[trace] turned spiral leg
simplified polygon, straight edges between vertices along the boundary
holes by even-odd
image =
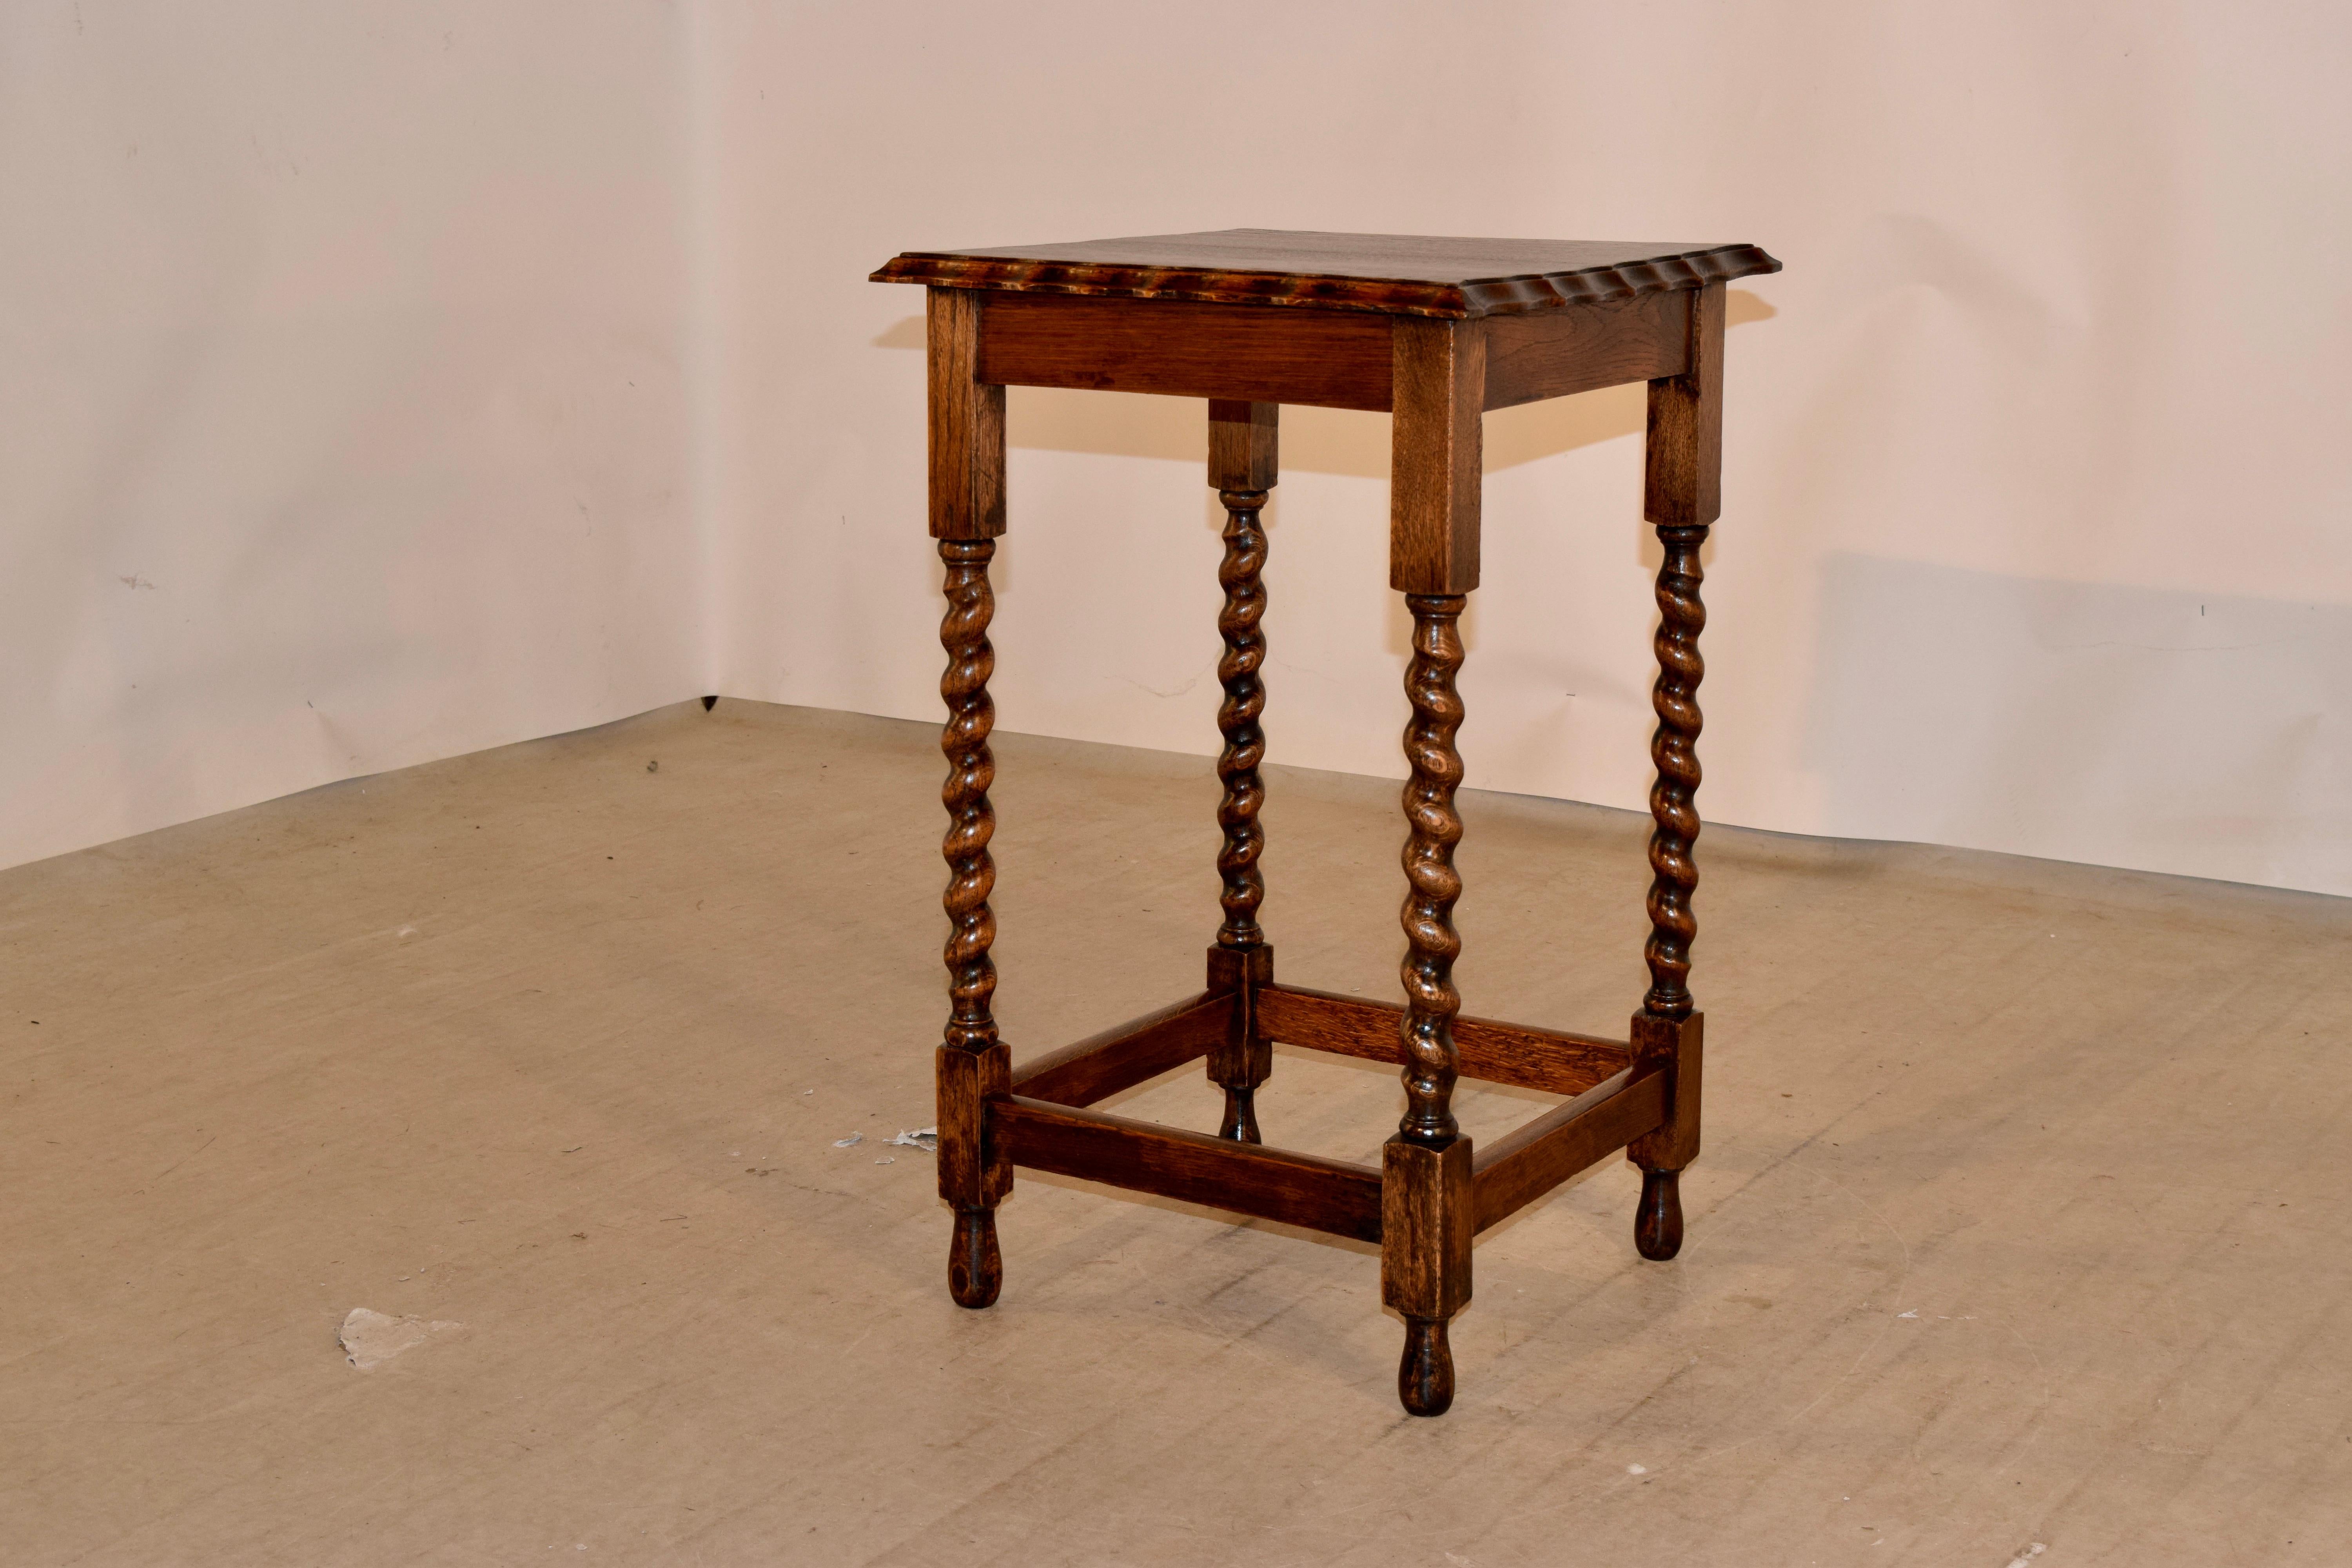
[[[1460,1133],[1450,1102],[1459,1067],[1452,1029],[1461,1003],[1451,973],[1461,944],[1450,919],[1463,885],[1452,860],[1464,829],[1454,802],[1464,773],[1455,744],[1464,709],[1454,681],[1464,658],[1459,622],[1478,580],[1482,420],[1486,384],[1486,331],[1482,321],[1398,317],[1391,327],[1391,584],[1402,593],[1412,620],[1412,654],[1405,684],[1412,714],[1402,740],[1410,775],[1402,797],[1409,831],[1401,859],[1409,889],[1401,912],[1407,950],[1401,968],[1405,1005],[1399,1033],[1406,1110],[1382,1153],[1382,1299],[1407,1324],[1397,1389],[1408,1414],[1436,1416],[1449,1407],[1455,1388],[1448,1325],[1471,1299],[1474,1212],[1471,1140]]]
[[[1401,971],[1407,1001],[1401,1029],[1407,1107],[1398,1136],[1433,1149],[1452,1142],[1458,1130],[1449,1104],[1458,1068],[1451,1026],[1461,1005],[1451,971],[1461,946],[1450,917],[1463,887],[1452,858],[1464,831],[1454,800],[1464,773],[1454,739],[1464,714],[1454,679],[1464,658],[1458,624],[1467,595],[1408,595],[1413,618],[1412,656],[1405,682],[1412,715],[1403,740],[1411,773],[1402,795],[1409,833],[1402,860],[1410,889],[1401,915],[1408,948]]]
[[[991,955],[995,922],[988,901],[995,878],[989,847],[995,823],[988,791],[993,780],[993,758],[988,743],[994,709],[986,687],[993,668],[993,651],[985,633],[994,608],[987,571],[996,547],[993,541],[942,541],[939,551],[947,566],[944,592],[950,605],[940,628],[949,660],[940,689],[950,713],[940,741],[950,768],[941,794],[950,822],[941,847],[950,874],[943,902],[951,927],[943,957],[950,975],[950,1016],[944,1033],[947,1045],[972,1051],[997,1043],[997,1030],[990,1007],[997,979]]]
[[[1234,997],[1225,1041],[1208,1058],[1208,1075],[1223,1091],[1220,1137],[1254,1143],[1261,1142],[1254,1094],[1271,1071],[1271,1048],[1256,1020],[1257,989],[1272,980],[1272,952],[1257,917],[1265,892],[1259,863],[1265,842],[1259,814],[1265,795],[1260,771],[1266,749],[1263,730],[1265,592],[1263,576],[1268,549],[1262,514],[1276,476],[1276,405],[1218,401],[1211,403],[1209,476],[1227,513],[1219,579],[1224,596],[1218,625],[1223,646],[1217,674],[1224,694],[1217,720],[1224,743],[1216,767],[1223,789],[1217,815],[1223,837],[1217,862],[1223,920],[1209,954],[1209,988]]]
[[[982,1309],[995,1301],[1003,1280],[993,1211],[1012,1187],[1013,1164],[989,1134],[989,1100],[1009,1093],[1009,1054],[991,1013],[996,974],[990,955],[995,926],[988,900],[995,876],[989,847],[995,822],[989,797],[994,765],[988,743],[994,714],[987,688],[994,662],[987,633],[994,606],[987,572],[1004,525],[1004,388],[979,378],[982,300],[970,290],[936,287],[928,290],[929,526],[944,564],[947,607],[940,635],[948,660],[940,688],[949,713],[940,742],[949,765],[941,796],[950,819],[942,848],[950,873],[943,901],[950,928],[944,952],[951,1009],[936,1056],[939,1192],[955,1215],[949,1265],[950,1294],[961,1306]]]
[[[1465,595],[1408,595],[1415,625],[1406,688],[1413,714],[1403,739],[1411,773],[1402,798],[1410,832],[1402,858],[1409,889],[1401,917],[1408,949],[1401,970],[1407,1004],[1401,1027],[1407,1110],[1383,1153],[1383,1300],[1407,1320],[1397,1387],[1405,1410],[1422,1415],[1442,1415],[1453,1401],[1454,1373],[1447,1325],[1468,1298],[1473,1226],[1470,1140],[1461,1137],[1449,1102],[1459,1068],[1451,1027],[1461,1003],[1450,973],[1461,944],[1450,921],[1462,884],[1451,858],[1464,830],[1454,803],[1463,771],[1454,741],[1464,712],[1454,681],[1463,658],[1458,623]]]
[[[1696,748],[1703,720],[1696,695],[1705,669],[1697,644],[1705,621],[1699,552],[1709,529],[1703,526],[1657,530],[1664,552],[1655,591],[1662,619],[1654,641],[1660,671],[1652,696],[1658,721],[1651,749],[1657,773],[1649,802],[1655,825],[1648,850],[1654,875],[1646,904],[1653,931],[1644,948],[1651,980],[1643,1010],[1654,1017],[1686,1017],[1695,1007],[1687,983],[1696,923],[1692,903],[1698,879],[1693,847],[1702,827],[1694,799],[1702,776]]]
[[[1687,981],[1696,923],[1692,903],[1698,879],[1693,847],[1701,827],[1695,799],[1701,774],[1695,746],[1702,725],[1696,693],[1704,670],[1697,642],[1705,622],[1699,552],[1709,529],[1700,526],[1658,528],[1664,554],[1655,588],[1661,618],[1654,644],[1660,670],[1652,696],[1658,721],[1652,749],[1657,776],[1650,797],[1654,826],[1648,851],[1654,876],[1647,900],[1652,931],[1644,950],[1652,982],[1633,1029],[1635,1052],[1671,1063],[1673,1087],[1667,1125],[1630,1147],[1629,1157],[1644,1172],[1635,1226],[1636,1249],[1646,1258],[1664,1261],[1676,1255],[1684,1234],[1678,1174],[1696,1152],[1702,1019],[1696,1014]]]
[[[994,712],[987,689],[994,657],[985,633],[994,607],[986,572],[995,548],[993,540],[943,540],[939,550],[947,567],[941,640],[949,657],[940,689],[950,712],[940,742],[950,767],[941,795],[950,820],[942,848],[950,874],[943,902],[950,924],[944,957],[950,978],[950,1012],[938,1056],[940,1193],[956,1210],[949,1270],[951,1298],[966,1308],[984,1308],[995,1301],[1003,1280],[993,1208],[1010,1188],[1011,1164],[986,1149],[984,1101],[1009,1089],[1009,1053],[999,1038],[990,1005],[997,979],[990,952],[995,924],[988,900],[995,875],[989,847],[995,821],[987,792],[994,774],[989,741]]]
[[[1224,695],[1217,718],[1224,743],[1216,767],[1223,790],[1218,812],[1223,842],[1218,858],[1223,919],[1216,941],[1222,948],[1246,948],[1263,945],[1265,937],[1256,917],[1265,891],[1258,864],[1265,842],[1259,816],[1265,795],[1260,771],[1266,747],[1260,721],[1266,700],[1260,673],[1266,651],[1262,627],[1266,601],[1262,574],[1268,552],[1261,513],[1267,498],[1263,490],[1224,489],[1219,495],[1227,510],[1223,558],[1218,576],[1225,596],[1218,625],[1224,647],[1217,669]]]
[[[1651,749],[1656,774],[1649,803],[1655,824],[1648,850],[1653,876],[1646,906],[1652,930],[1644,949],[1651,983],[1631,1029],[1636,1056],[1666,1070],[1666,1106],[1663,1125],[1629,1145],[1628,1156],[1643,1173],[1634,1229],[1637,1249],[1643,1258],[1663,1261],[1676,1256],[1684,1233],[1678,1176],[1698,1152],[1704,1017],[1696,1010],[1688,982],[1696,923],[1693,902],[1698,879],[1693,847],[1702,826],[1695,800],[1702,776],[1696,748],[1703,722],[1696,694],[1704,671],[1698,642],[1706,622],[1700,555],[1719,507],[1723,294],[1719,284],[1700,289],[1692,299],[1688,371],[1651,384],[1645,513],[1655,528],[1663,553],[1655,590],[1660,619],[1654,645],[1659,671],[1652,697],[1657,722]]]

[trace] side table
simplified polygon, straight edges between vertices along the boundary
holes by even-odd
[[[1677,1177],[1699,1150],[1702,1021],[1686,983],[1695,936],[1701,546],[1718,511],[1725,281],[1780,268],[1758,247],[1232,231],[898,256],[872,279],[928,285],[929,526],[946,566],[947,963],[951,1011],[937,1057],[940,1191],[955,1214],[948,1277],[954,1300],[975,1309],[995,1301],[1003,1276],[993,1214],[1024,1165],[1380,1244],[1383,1300],[1408,1325],[1398,1388],[1406,1411],[1442,1415],[1454,1392],[1447,1323],[1470,1300],[1474,1236],[1621,1148],[1643,1173],[1634,1238],[1643,1258],[1672,1258],[1682,1237]],[[1008,384],[1144,392],[1209,399],[1208,478],[1225,505],[1220,773],[1223,914],[1200,994],[1015,1068],[992,1020],[992,783],[989,563],[1005,523],[1003,409]],[[1452,910],[1457,899],[1460,616],[1478,579],[1483,411],[1634,381],[1649,384],[1644,510],[1661,541],[1647,990],[1624,1041],[1460,1016]],[[1277,406],[1286,403],[1392,412],[1391,580],[1412,613],[1402,1005],[1277,984],[1260,907],[1264,508],[1276,478]],[[1277,1043],[1401,1064],[1407,1108],[1378,1169],[1264,1146],[1253,1101]],[[1088,1110],[1097,1101],[1200,1058],[1225,1102],[1216,1137]],[[1474,1151],[1448,1104],[1458,1075],[1571,1097],[1517,1131]]]

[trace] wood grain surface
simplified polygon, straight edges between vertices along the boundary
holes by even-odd
[[[1643,1168],[1679,1172],[1697,1157],[1701,1145],[1705,1014],[1696,1012],[1677,1019],[1644,1013],[1636,1014],[1632,1020],[1633,1047],[1639,1061],[1654,1063],[1665,1071],[1665,1107],[1657,1129],[1629,1145],[1628,1157]]]
[[[1368,1167],[1013,1096],[990,1101],[992,1126],[1014,1163],[1367,1241],[1381,1240],[1381,1174]]]
[[[977,372],[984,297],[966,290],[933,289],[927,297],[929,530],[940,540],[989,540],[1001,535],[1005,526],[1003,387],[983,384]]]
[[[1779,261],[1753,245],[1481,238],[1238,229],[986,248],[905,252],[870,275],[874,281],[920,283],[964,289],[1292,306],[1448,318],[1523,313],[1705,285],[1780,269]]]
[[[1467,595],[1406,595],[1414,624],[1405,688],[1412,715],[1402,740],[1410,772],[1402,796],[1409,835],[1401,858],[1409,889],[1399,917],[1408,947],[1399,973],[1406,1001],[1399,1030],[1406,1104],[1398,1136],[1432,1148],[1446,1145],[1459,1131],[1449,1104],[1459,1068],[1451,1026],[1461,1005],[1451,970],[1462,945],[1451,914],[1464,885],[1453,858],[1465,828],[1454,799],[1464,771],[1454,740],[1465,712],[1454,680],[1464,657],[1458,624]]]
[[[1208,484],[1218,491],[1269,491],[1278,483],[1279,408],[1277,404],[1214,398],[1209,407]]]
[[[1381,1288],[1383,1303],[1404,1317],[1406,1327],[1397,1381],[1400,1402],[1410,1415],[1435,1417],[1449,1409],[1454,1392],[1454,1374],[1447,1323],[1472,1298],[1473,1252],[1476,1219],[1471,1140],[1458,1136],[1439,1146],[1409,1141],[1402,1131],[1383,1146]]]
[[[1462,595],[1479,583],[1484,398],[1487,383],[1484,323],[1402,319],[1394,324],[1392,361],[1391,586],[1408,595]]]
[[[1225,1100],[1218,1136],[1255,1143],[1262,1141],[1255,1107],[1255,1091],[1271,1076],[1272,1047],[1258,1021],[1256,1002],[1263,987],[1271,982],[1274,971],[1274,948],[1262,942],[1247,947],[1213,945],[1207,952],[1207,984],[1210,994],[1231,999],[1223,1040],[1208,1057],[1207,1079],[1221,1088]]]
[[[1633,1055],[1626,1042],[1457,1016],[1452,1028],[1461,1076],[1563,1095],[1577,1095],[1628,1067]],[[1399,1066],[1402,1005],[1278,984],[1265,987],[1258,995],[1261,1026],[1276,1042]]]
[[[940,637],[948,658],[940,689],[948,711],[940,743],[950,768],[940,795],[950,821],[941,845],[950,877],[941,900],[951,928],[942,955],[950,978],[950,1015],[943,1036],[947,1044],[977,1050],[999,1037],[991,1005],[998,977],[990,953],[995,936],[995,918],[988,901],[996,878],[990,848],[996,820],[988,792],[994,780],[994,760],[989,742],[995,713],[987,686],[993,670],[993,649],[987,635],[995,606],[987,571],[995,549],[994,540],[941,538],[938,546],[945,568],[942,591],[948,602]]]
[[[1496,317],[1485,321],[1486,353],[1485,407],[1489,410],[1629,383],[1680,375],[1688,362],[1692,291],[1683,290],[1561,309],[1541,313]]]
[[[1700,527],[1717,521],[1721,511],[1722,382],[1726,300],[1724,288],[1717,285],[1700,289],[1690,303],[1685,364],[1678,373],[1650,383],[1645,447],[1644,516],[1660,527]]]
[[[1660,1067],[1644,1062],[1627,1069],[1477,1152],[1473,1164],[1477,1228],[1482,1231],[1656,1127],[1664,1116],[1665,1073]]]
[[[1695,797],[1703,777],[1696,748],[1704,720],[1696,697],[1705,669],[1698,642],[1706,622],[1701,554],[1708,527],[1658,527],[1663,553],[1654,589],[1661,617],[1653,640],[1659,670],[1651,694],[1657,721],[1651,747],[1655,775],[1649,801],[1654,823],[1647,854],[1654,872],[1646,904],[1653,929],[1643,952],[1653,982],[1643,1002],[1645,1013],[1668,1017],[1686,1016],[1696,1005],[1687,982],[1697,926],[1694,898],[1700,879],[1694,848],[1703,826]]]
[[[1230,994],[1192,996],[1013,1068],[1011,1088],[1030,1099],[1076,1107],[1087,1106],[1202,1057],[1224,1041],[1234,1002]]]
[[[1381,316],[1336,311],[1276,310],[1246,306],[1007,293],[991,298],[976,374],[990,384],[1146,393],[1239,401],[1385,410],[1391,405],[1391,322]]]

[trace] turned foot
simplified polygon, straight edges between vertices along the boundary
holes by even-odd
[[[1224,1088],[1224,1112],[1219,1133],[1221,1139],[1261,1144],[1262,1139],[1255,1110],[1253,1088]]]
[[[959,1305],[970,1309],[986,1309],[997,1300],[1002,1282],[1002,1264],[992,1208],[959,1208],[956,1215],[949,1267],[950,1295]]]
[[[1676,1256],[1683,1239],[1683,1218],[1678,1189],[1679,1171],[1644,1170],[1635,1222],[1635,1237],[1638,1252],[1646,1258],[1662,1262]]]
[[[1448,1338],[1448,1324],[1443,1320],[1408,1318],[1406,1338],[1400,1364],[1398,1385],[1400,1400],[1408,1414],[1423,1416],[1440,1416],[1449,1409],[1454,1394],[1454,1373]]]

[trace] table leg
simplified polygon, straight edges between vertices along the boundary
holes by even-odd
[[[1632,1028],[1636,1055],[1665,1061],[1670,1070],[1665,1123],[1629,1146],[1628,1158],[1644,1173],[1635,1226],[1636,1249],[1645,1258],[1664,1261],[1676,1255],[1684,1234],[1678,1176],[1699,1151],[1702,1022],[1687,984],[1696,924],[1692,902],[1698,879],[1693,847],[1702,826],[1695,801],[1702,773],[1695,748],[1703,720],[1696,695],[1705,670],[1698,646],[1705,621],[1701,550],[1719,512],[1724,289],[1719,283],[1697,291],[1692,304],[1688,367],[1684,374],[1650,383],[1644,513],[1654,525],[1664,553],[1655,585],[1660,621],[1654,644],[1660,671],[1652,696],[1658,721],[1651,748],[1657,775],[1650,798],[1655,826],[1648,852],[1654,874],[1647,902],[1652,931],[1644,949],[1652,983]]]
[[[1410,1414],[1436,1416],[1450,1406],[1454,1386],[1447,1325],[1471,1298],[1471,1246],[1475,1228],[1469,1138],[1461,1135],[1449,1106],[1459,1063],[1451,1028],[1460,1003],[1450,972],[1460,943],[1449,919],[1462,885],[1451,859],[1463,828],[1453,802],[1464,771],[1454,742],[1464,713],[1454,679],[1464,658],[1458,621],[1478,580],[1486,336],[1480,321],[1401,317],[1391,325],[1392,384],[1391,579],[1413,617],[1412,655],[1405,683],[1412,715],[1403,739],[1411,773],[1402,799],[1410,830],[1402,858],[1410,889],[1402,917],[1409,948],[1402,970],[1407,1003],[1400,1030],[1408,1110],[1383,1152],[1382,1301],[1406,1320],[1407,1335],[1399,1372],[1400,1400]]]
[[[1464,771],[1454,741],[1464,712],[1454,679],[1464,658],[1458,626],[1466,595],[1412,595],[1406,600],[1415,620],[1406,686],[1413,714],[1403,742],[1412,773],[1402,795],[1410,833],[1402,858],[1410,889],[1401,916],[1409,948],[1401,971],[1407,1000],[1401,1028],[1407,1109],[1397,1133],[1384,1148],[1383,1298],[1406,1319],[1408,1332],[1399,1374],[1400,1397],[1408,1412],[1434,1415],[1449,1407],[1454,1386],[1447,1323],[1469,1299],[1470,1249],[1475,1226],[1471,1192],[1471,1149],[1449,1107],[1459,1063],[1451,1028],[1461,1002],[1450,971],[1461,946],[1450,917],[1463,886],[1452,858],[1464,829],[1454,802]]]
[[[1011,1187],[1011,1162],[986,1148],[983,1103],[989,1095],[1009,1092],[1009,1050],[999,1038],[990,1005],[997,979],[990,952],[995,927],[988,900],[995,877],[989,848],[995,820],[987,792],[994,774],[988,741],[994,712],[986,687],[994,658],[985,631],[994,607],[986,571],[995,548],[993,540],[941,541],[939,550],[948,568],[945,587],[949,606],[940,635],[950,658],[940,688],[950,712],[941,740],[950,767],[941,794],[950,819],[942,849],[950,871],[943,903],[951,925],[945,951],[952,1009],[938,1055],[940,1191],[957,1215],[950,1264],[950,1292],[959,1304],[978,1309],[993,1303],[1001,1286],[1002,1273],[993,1210]]]
[[[993,1212],[1012,1187],[1013,1163],[988,1135],[986,1101],[1009,1091],[1009,1054],[992,1017],[994,919],[988,901],[993,885],[991,730],[994,712],[987,689],[994,657],[986,635],[994,606],[987,572],[1003,527],[1003,388],[980,382],[977,366],[983,300],[970,291],[935,287],[929,291],[929,531],[939,541],[948,606],[940,635],[948,659],[940,688],[949,712],[940,744],[950,765],[941,797],[950,818],[942,850],[950,871],[943,902],[951,927],[944,952],[952,1007],[937,1056],[939,1191],[955,1215],[949,1268],[950,1295],[965,1308],[985,1308],[997,1299],[1003,1277]]]
[[[1265,841],[1259,816],[1265,792],[1259,771],[1265,751],[1262,728],[1265,591],[1262,574],[1268,549],[1261,513],[1276,478],[1277,405],[1214,400],[1211,402],[1209,477],[1228,513],[1219,579],[1225,596],[1218,626],[1224,646],[1217,673],[1225,695],[1217,720],[1224,742],[1217,767],[1224,789],[1217,815],[1223,838],[1218,860],[1224,918],[1209,957],[1209,988],[1236,994],[1226,1043],[1209,1056],[1207,1073],[1224,1091],[1220,1137],[1260,1143],[1254,1093],[1271,1073],[1271,1047],[1256,1023],[1256,989],[1272,980],[1272,952],[1256,917],[1265,890],[1258,865]]]

